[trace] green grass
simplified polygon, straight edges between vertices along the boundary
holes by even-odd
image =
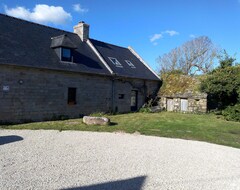
[[[135,113],[115,115],[108,116],[113,124],[109,126],[88,126],[83,123],[81,119],[73,119],[61,121],[38,122],[34,123],[23,124],[15,125],[6,125],[0,126],[0,128],[9,129],[44,129],[67,130],[96,131],[103,131],[108,132],[123,131],[127,133],[131,133],[138,132],[145,135],[159,136],[164,137],[187,139],[202,141],[229,146],[233,147],[240,148],[240,122],[232,122],[224,120],[218,116],[210,114],[202,115],[162,112],[160,113]]]

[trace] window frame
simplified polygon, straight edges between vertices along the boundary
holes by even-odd
[[[68,87],[68,94],[67,101],[68,105],[76,105],[77,103],[76,99],[77,101],[77,88],[72,87]]]
[[[72,49],[64,47],[61,47],[61,61],[70,62],[72,62]],[[69,50],[70,52],[70,57],[64,57],[64,53],[62,52],[65,50]]]
[[[123,68],[122,64],[119,62],[117,58],[112,57],[108,57],[108,58],[113,64],[114,65],[117,67],[122,68]],[[113,61],[114,59],[116,62],[116,63]]]
[[[135,69],[136,68],[134,64],[129,60],[125,60],[125,61],[131,68]]]

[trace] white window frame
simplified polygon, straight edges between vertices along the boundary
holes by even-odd
[[[125,60],[126,63],[132,68],[136,68],[134,64],[130,61],[129,60]]]
[[[117,67],[122,68],[123,66],[121,64],[116,58],[112,57],[108,57],[111,62]],[[115,61],[114,62],[114,60],[115,60]]]

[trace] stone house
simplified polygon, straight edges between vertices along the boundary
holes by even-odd
[[[163,80],[163,86],[160,91],[159,93],[160,101],[160,105],[161,109],[168,111],[180,112],[201,113],[206,113],[207,109],[207,95],[206,93],[202,93],[198,90],[200,85],[200,80],[195,77],[180,75],[170,75],[166,77],[165,76],[165,80]]]
[[[75,118],[95,112],[128,112],[138,110],[145,102],[146,98],[157,94],[161,82],[158,76],[131,47],[126,48],[114,45],[89,38],[89,25],[83,22],[78,23],[74,28],[74,32],[70,32],[42,25],[0,14],[0,104],[0,122],[20,122],[49,120],[55,117],[64,116],[71,118]]]

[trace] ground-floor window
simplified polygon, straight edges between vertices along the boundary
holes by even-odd
[[[76,90],[78,89],[74,88],[68,88],[68,104],[71,105],[75,105],[77,103],[76,100]]]

